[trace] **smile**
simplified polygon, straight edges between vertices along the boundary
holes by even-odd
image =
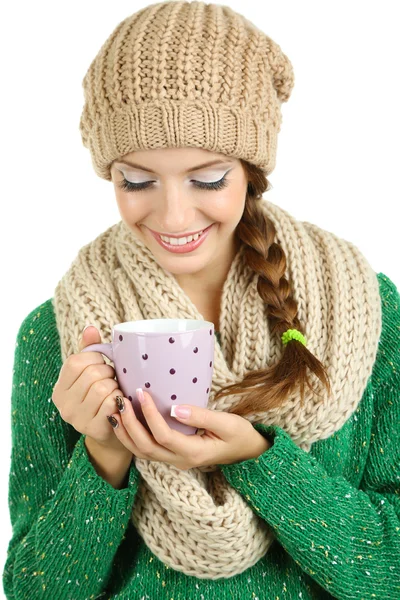
[[[179,238],[168,238],[150,230],[153,236],[164,249],[174,253],[187,253],[196,250],[205,240],[213,226],[215,223],[202,231],[191,236]]]

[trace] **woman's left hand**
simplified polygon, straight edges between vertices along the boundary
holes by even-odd
[[[146,429],[137,418],[130,401],[125,400],[125,411],[113,415],[119,424],[114,430],[115,434],[124,446],[138,458],[169,463],[182,470],[186,470],[205,465],[230,464],[258,457],[272,445],[252,425],[247,419],[227,412],[211,410],[190,405],[180,405],[192,410],[189,418],[175,417],[178,421],[205,430],[204,435],[187,435],[170,428],[158,410],[149,392],[143,391],[145,402],[142,406],[142,410],[153,436]]]

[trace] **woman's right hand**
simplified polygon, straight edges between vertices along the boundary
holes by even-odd
[[[124,396],[115,379],[115,369],[105,363],[102,353],[95,351],[70,354],[64,363],[60,371],[59,377],[54,387],[52,399],[59,412],[62,419],[73,426],[77,431],[93,439],[99,444],[108,448],[126,453],[127,449],[116,436],[110,423],[107,418],[118,410],[115,398],[118,395]],[[84,331],[79,345],[81,350],[87,346],[96,343],[101,343],[101,337],[96,327],[91,326]],[[124,402],[130,402],[125,397]]]

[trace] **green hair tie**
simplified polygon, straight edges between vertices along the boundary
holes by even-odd
[[[281,337],[283,344],[286,345],[290,340],[295,339],[299,341],[305,345],[306,346],[307,345],[307,341],[305,337],[301,332],[296,329],[289,329],[283,333]]]

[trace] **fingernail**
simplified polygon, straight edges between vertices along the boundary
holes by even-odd
[[[111,424],[113,428],[117,428],[119,424],[118,425],[118,421],[115,418],[115,417],[111,415],[112,416],[107,416],[107,418]]]
[[[121,395],[117,395],[115,399],[119,412],[121,413],[125,411],[125,404],[124,399]]]
[[[139,401],[142,405],[146,403],[142,388],[141,389],[140,387],[136,389],[136,394]]]
[[[171,416],[175,416],[182,418],[189,418],[191,414],[191,409],[189,408],[173,405],[171,408]]]
[[[91,324],[88,325],[84,327],[86,328],[83,329],[83,334],[87,328],[92,326],[95,327],[95,325]]]

